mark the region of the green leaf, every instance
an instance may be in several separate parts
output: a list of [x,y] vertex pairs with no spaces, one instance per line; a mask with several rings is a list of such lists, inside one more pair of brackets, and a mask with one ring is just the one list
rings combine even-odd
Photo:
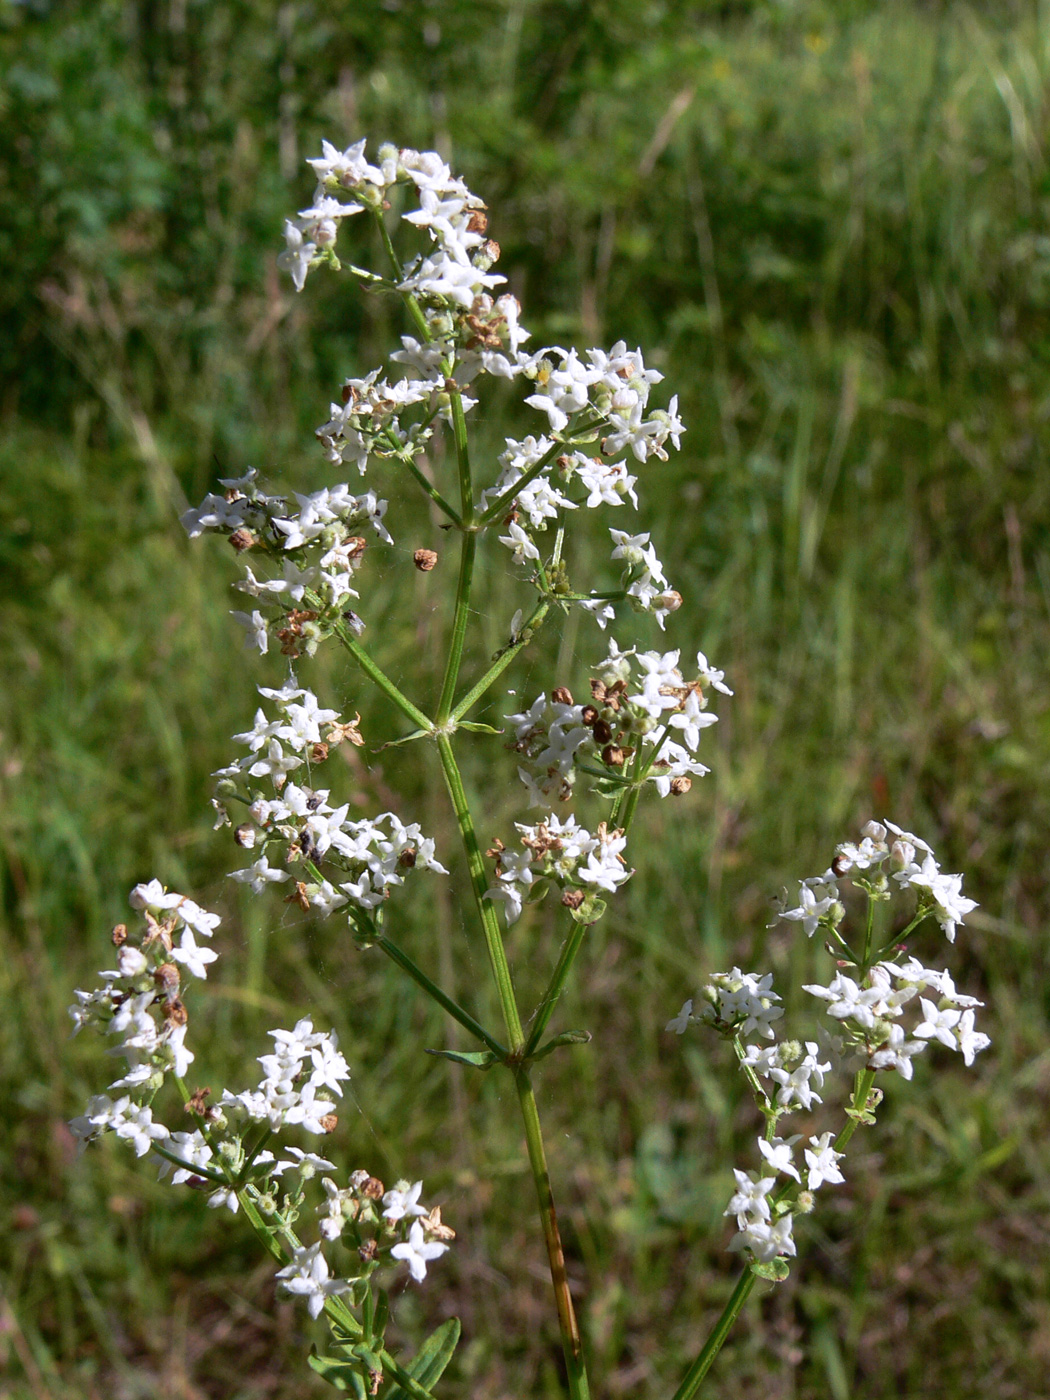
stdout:
[[477,722],[459,721],[457,727],[472,732],[486,734],[490,734],[499,736],[504,734],[505,730],[496,728],[483,722]]
[[399,739],[386,742],[378,747],[374,752],[380,752],[391,747],[395,747],[404,745],[419,739],[431,736],[432,730],[417,729]]
[[589,1031],[565,1031],[553,1037],[537,1049],[531,1057],[533,1061],[542,1059],[558,1048],[568,1045],[589,1043],[593,1037]]
[[367,1391],[361,1374],[359,1365],[353,1362],[337,1360],[312,1352],[307,1359],[310,1367],[337,1390],[345,1392],[350,1391],[354,1393],[357,1400],[366,1400]]
[[444,1050],[426,1049],[427,1054],[483,1070],[487,1070],[499,1062],[499,1058],[492,1051],[476,1052],[460,1052]]
[[[461,1328],[459,1318],[452,1318],[437,1328],[423,1344],[410,1363],[404,1366],[405,1371],[428,1391],[437,1383],[451,1359],[459,1340]],[[406,1391],[396,1383],[386,1394],[385,1400],[411,1400]]]
[[785,1258],[778,1257],[766,1262],[753,1262],[750,1267],[752,1272],[757,1276],[775,1282],[783,1281],[789,1276],[790,1270],[788,1262]]

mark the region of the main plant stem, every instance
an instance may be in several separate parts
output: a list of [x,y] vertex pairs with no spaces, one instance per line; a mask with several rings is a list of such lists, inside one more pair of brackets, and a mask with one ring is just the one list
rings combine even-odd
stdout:
[[510,1060],[523,1121],[530,1167],[534,1180],[554,1292],[571,1400],[588,1400],[589,1392],[579,1329],[569,1289],[542,1134],[535,1098],[527,1070],[519,1063],[525,1051],[525,1038],[494,904],[484,897],[488,882],[472,816],[450,740],[446,734],[437,735],[437,748],[466,854],[471,882],[510,1045]]

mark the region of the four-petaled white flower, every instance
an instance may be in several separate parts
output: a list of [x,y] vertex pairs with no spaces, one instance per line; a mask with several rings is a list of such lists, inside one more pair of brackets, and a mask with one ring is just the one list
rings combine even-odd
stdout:
[[417,1220],[411,1225],[408,1241],[393,1246],[390,1253],[394,1258],[405,1261],[409,1267],[412,1278],[418,1282],[422,1282],[426,1276],[426,1267],[428,1263],[444,1254],[449,1246],[438,1241],[426,1241],[421,1223]]
[[277,1272],[276,1277],[281,1280],[281,1286],[290,1293],[305,1298],[311,1317],[316,1318],[320,1313],[328,1298],[348,1292],[352,1285],[352,1280],[330,1278],[329,1265],[321,1251],[321,1245],[319,1241],[312,1245],[294,1249],[291,1263]]

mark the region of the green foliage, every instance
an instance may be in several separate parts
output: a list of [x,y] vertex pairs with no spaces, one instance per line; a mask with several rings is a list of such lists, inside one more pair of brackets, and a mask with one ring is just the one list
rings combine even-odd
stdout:
[[[211,1083],[240,1082],[267,1029],[311,1008],[339,1029],[356,1088],[331,1151],[393,1179],[414,1161],[461,1235],[448,1291],[395,1295],[391,1338],[462,1311],[466,1334],[442,1393],[543,1395],[557,1390],[546,1294],[528,1275],[500,1298],[491,1283],[541,1259],[541,1242],[506,1227],[527,1184],[518,1139],[497,1129],[496,1078],[423,1058],[416,1046],[458,1046],[438,1017],[379,963],[273,901],[266,919],[221,880],[232,862],[203,799],[264,673],[232,640],[218,547],[188,551],[174,516],[218,476],[252,462],[307,490],[325,475],[309,436],[343,375],[367,371],[398,327],[396,308],[316,274],[300,300],[273,267],[282,219],[310,194],[302,156],[366,133],[444,149],[490,202],[507,272],[536,336],[656,347],[690,428],[682,458],[642,480],[647,520],[688,606],[670,625],[667,646],[702,644],[734,684],[714,773],[686,798],[640,815],[651,856],[587,942],[583,979],[563,1013],[594,1035],[538,1069],[575,1289],[579,1282],[587,1345],[609,1387],[669,1395],[731,1287],[720,1235],[731,1154],[755,1132],[727,1066],[704,1053],[668,1054],[661,1027],[705,969],[806,958],[768,930],[767,896],[869,815],[888,815],[927,835],[983,906],[953,951],[952,974],[987,1003],[996,1042],[978,1076],[917,1076],[882,1112],[881,1163],[857,1159],[848,1192],[799,1231],[801,1262],[728,1343],[712,1395],[997,1396],[1041,1392],[1046,1315],[1047,915],[1045,833],[1050,824],[1048,354],[1050,172],[1043,133],[1050,82],[1046,12],[1029,4],[690,3],[255,4],[101,2],[0,5],[0,375],[5,432],[0,454],[0,899],[0,1076],[10,1113],[3,1145],[2,1337],[21,1395],[155,1394],[171,1375],[224,1398],[328,1393],[300,1370],[307,1328],[236,1233],[108,1148],[75,1162],[64,1127],[105,1073],[90,1047],[67,1041],[69,991],[107,963],[106,926],[121,917],[129,885],[154,874],[225,912],[222,972],[193,1009]],[[369,635],[395,679],[441,657],[435,577],[412,569],[412,548],[446,546],[420,510],[369,600]],[[395,789],[441,833],[442,782],[419,745],[378,750],[397,731],[337,658],[312,662],[377,742],[347,755],[363,810],[381,810]],[[466,1005],[479,991],[479,956],[446,905],[407,896],[403,942]],[[578,683],[601,641],[583,627],[516,685],[529,698],[554,663],[564,683]],[[507,755],[481,732],[468,778],[499,829],[507,814],[490,776]],[[520,597],[494,569],[491,653]],[[516,976],[538,993],[550,970],[517,961]]]

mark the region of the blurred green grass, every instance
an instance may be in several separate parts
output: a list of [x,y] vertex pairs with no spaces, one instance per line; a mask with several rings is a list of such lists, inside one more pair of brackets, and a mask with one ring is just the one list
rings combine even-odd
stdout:
[[[117,4],[1,7],[0,311],[17,332],[4,342],[0,748],[0,1072],[8,1113],[1,1145],[0,1344],[12,1396],[289,1396],[322,1392],[300,1363],[309,1331],[236,1228],[161,1186],[108,1142],[76,1162],[64,1123],[105,1080],[98,1048],[67,1036],[70,990],[94,977],[131,883],[154,874],[224,912],[223,958],[196,1015],[199,1062],[216,1085],[246,1074],[268,1028],[313,1008],[337,1027],[356,1076],[334,1150],[350,1166],[423,1177],[462,1237],[440,1282],[399,1299],[398,1326],[459,1312],[467,1333],[448,1394],[557,1394],[557,1350],[522,1150],[503,1086],[421,1056],[448,1028],[386,969],[280,905],[245,902],[224,881],[231,848],[210,830],[209,781],[271,671],[231,642],[231,560],[180,538],[178,507],[249,461],[300,489],[324,478],[309,436],[341,376],[368,370],[400,328],[389,310],[320,275],[297,301],[272,267],[280,220],[310,192],[300,161],[324,135],[442,145],[491,204],[506,271],[538,339],[640,342],[683,398],[687,450],[644,480],[644,519],[688,604],[670,623],[668,645],[703,646],[735,685],[713,737],[713,773],[680,805],[646,812],[648,858],[591,942],[561,1023],[593,1029],[591,1045],[545,1061],[539,1091],[581,1312],[603,1392],[670,1392],[732,1285],[719,1212],[754,1125],[729,1068],[700,1043],[669,1045],[661,1028],[703,972],[737,960],[800,982],[810,954],[768,929],[768,897],[874,812],[922,831],[982,905],[948,956],[959,983],[987,999],[994,1046],[970,1072],[933,1060],[890,1094],[878,1131],[857,1142],[848,1186],[811,1216],[793,1279],[754,1306],[719,1362],[712,1395],[1009,1397],[1042,1393],[1048,1357],[1047,831],[1050,827],[1050,479],[1047,475],[1050,17],[1044,5],[557,5],[508,0],[470,6]],[[370,643],[397,676],[436,666],[444,573],[415,574],[410,550],[442,543],[421,511],[402,518],[367,607]],[[463,995],[486,996],[474,935],[432,889],[403,905],[403,941]],[[453,849],[439,776],[416,749],[369,754],[349,775],[364,811],[388,805],[390,789]],[[510,679],[523,696],[556,678],[578,686],[602,639],[584,627]],[[384,737],[391,724],[338,657],[321,657],[309,671]],[[505,755],[480,743],[467,762],[495,834],[510,820],[490,776]],[[557,933],[520,925],[510,938],[523,988],[543,981],[528,935]],[[499,564],[489,576],[494,614],[522,600]],[[479,425],[493,451],[505,429],[495,405]]]

